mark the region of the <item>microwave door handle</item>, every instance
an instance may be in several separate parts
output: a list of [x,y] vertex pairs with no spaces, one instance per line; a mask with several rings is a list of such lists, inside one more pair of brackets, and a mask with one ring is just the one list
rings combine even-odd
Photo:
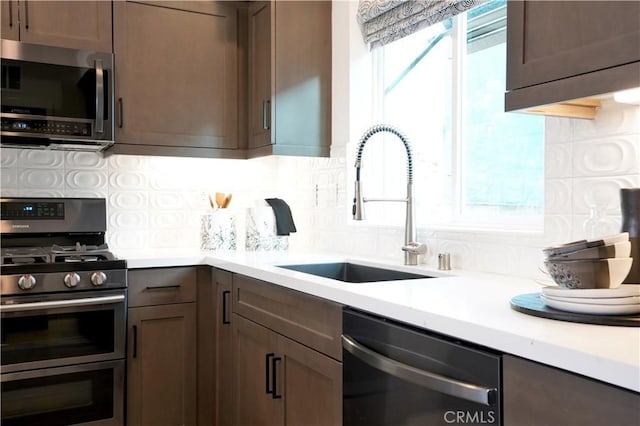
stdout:
[[498,389],[485,387],[478,385],[457,380],[431,372],[422,370],[389,358],[362,345],[348,335],[341,335],[342,345],[344,349],[360,360],[376,369],[401,379],[432,390],[477,403],[489,406],[494,405]]
[[104,102],[105,98],[104,89],[104,74],[103,61],[97,58],[94,62],[95,73],[96,77],[96,111],[95,132],[100,134],[104,132]]
[[2,313],[49,309],[55,308],[55,309],[71,307],[78,307],[105,304],[116,304],[124,302],[125,298],[125,295],[113,295],[115,296],[110,296],[87,298],[67,300],[63,300],[13,304],[9,305],[0,305],[0,311]]

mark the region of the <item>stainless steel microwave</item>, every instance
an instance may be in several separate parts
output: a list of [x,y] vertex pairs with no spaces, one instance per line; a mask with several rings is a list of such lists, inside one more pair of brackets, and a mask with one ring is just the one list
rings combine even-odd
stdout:
[[23,43],[4,39],[1,42],[1,145],[8,147],[93,151],[102,151],[113,144],[113,70],[114,58],[112,53],[95,52]]

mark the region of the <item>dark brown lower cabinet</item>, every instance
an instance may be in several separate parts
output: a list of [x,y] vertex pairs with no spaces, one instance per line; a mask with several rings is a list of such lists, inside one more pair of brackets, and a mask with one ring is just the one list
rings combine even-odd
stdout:
[[231,301],[232,281],[232,273],[214,268],[209,268],[207,276],[204,271],[199,270],[197,299],[198,321],[198,426],[228,426],[233,425],[233,363],[231,319],[232,315]]
[[233,425],[233,376],[234,354],[232,350],[232,300],[231,296],[232,288],[232,273],[216,269],[214,273],[216,294],[215,321],[215,338],[216,342],[215,355],[215,426],[222,426]]
[[279,372],[278,383],[283,383],[283,390],[275,389],[283,394],[284,404],[284,424],[293,426],[298,425],[315,426],[342,425],[342,364],[333,359],[283,336],[279,336],[279,347],[278,352],[282,357],[282,368]]
[[233,315],[232,325],[234,342],[233,347],[236,360],[234,388],[234,419],[236,425],[252,425],[257,426],[278,425],[282,424],[283,413],[282,408],[282,398],[275,398],[266,391],[270,389],[269,384],[273,379],[269,372],[275,362],[276,370],[278,361],[275,357],[275,350],[277,346],[277,335],[270,330],[244,318]]
[[157,426],[196,425],[196,311],[195,302],[130,308],[128,314],[129,347],[127,357],[127,425],[152,425]]
[[640,424],[640,394],[600,382],[581,376],[510,355],[503,355],[503,395],[504,425],[509,426],[535,426],[552,425],[573,426],[632,425],[636,426]]
[[232,319],[233,341],[233,348],[235,356],[234,395],[234,420],[236,425],[303,425],[307,426],[320,425],[340,425],[342,421],[342,365],[337,361],[241,316],[234,314]]

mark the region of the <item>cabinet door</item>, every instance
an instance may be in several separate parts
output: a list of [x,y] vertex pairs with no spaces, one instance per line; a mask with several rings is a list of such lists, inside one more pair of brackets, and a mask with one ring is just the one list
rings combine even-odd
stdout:
[[19,40],[18,19],[18,4],[17,0],[0,1],[0,18],[1,38],[4,39]]
[[516,1],[508,3],[507,31],[508,45],[507,80],[507,90],[525,87],[626,64],[640,60],[640,2],[634,1]]
[[215,333],[216,339],[215,362],[216,381],[215,392],[215,425],[222,426],[233,424],[233,393],[234,385],[233,368],[234,354],[232,324],[232,299],[231,295],[232,287],[232,274],[226,271],[216,270],[215,274],[217,302],[215,312]]
[[331,66],[332,62],[331,37],[331,1],[273,1],[252,3],[249,10],[249,157],[268,154],[328,156],[331,136]]
[[603,383],[527,360],[507,355],[503,355],[503,408],[505,425],[533,426],[542,425],[590,426],[607,425],[640,425],[640,394]]
[[342,422],[342,364],[305,346],[284,337],[280,336],[278,353],[282,354],[282,368],[278,383],[283,383],[282,395],[284,403],[284,414],[285,424],[293,426],[299,425],[312,426],[327,426],[331,425],[340,426]]
[[61,47],[112,52],[112,6],[110,1],[19,1],[20,13],[20,40],[27,43],[42,44]]
[[178,304],[131,308],[128,312],[129,347],[127,357],[127,425],[196,425],[196,320],[195,303]]
[[274,99],[275,105],[272,135],[275,144],[280,148],[289,148],[292,155],[320,155],[324,148],[327,153],[331,136],[331,68],[332,64],[331,35],[331,2],[321,1],[281,1],[272,3],[275,10],[275,54]]
[[[164,7],[163,2],[151,3],[115,2],[114,7],[114,49],[116,57],[116,152],[127,153],[150,154],[149,146],[157,146],[156,153],[198,155],[207,156],[205,148],[232,149],[238,148],[237,133],[238,108],[237,11],[234,5],[223,2],[194,2],[199,13],[187,9],[192,2],[176,3],[176,7]],[[178,147],[184,151],[161,151],[171,147]]]
[[248,145],[250,149],[270,145],[271,141],[271,90],[272,86],[271,75],[271,59],[272,55],[271,32],[272,23],[271,5],[268,1],[253,2],[249,9],[249,117],[250,129]]
[[[275,363],[276,372],[283,359],[275,354],[277,347],[277,334],[266,328],[233,313],[232,326],[235,363],[234,372],[234,424],[239,425],[263,426],[270,425],[281,425],[283,421],[283,409],[282,398],[274,398],[274,394],[267,392],[273,388],[274,382],[271,374]],[[275,387],[280,391],[277,382]]]

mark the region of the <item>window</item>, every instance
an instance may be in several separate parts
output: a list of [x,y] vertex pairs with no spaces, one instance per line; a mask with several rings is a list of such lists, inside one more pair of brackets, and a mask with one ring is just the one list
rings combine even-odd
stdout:
[[[373,51],[375,96],[373,104],[375,121],[395,125],[410,138],[414,154],[414,176],[419,226],[506,227],[524,230],[542,229],[544,176],[543,169],[544,117],[504,112],[504,99],[506,72],[506,0],[494,0],[448,20],[420,31]],[[382,141],[370,142],[364,152],[362,173],[363,191],[367,197],[401,197],[406,189],[406,155],[402,144],[391,135],[379,134],[373,137]],[[378,223],[401,225],[404,218],[404,203],[367,203],[367,218]]]

